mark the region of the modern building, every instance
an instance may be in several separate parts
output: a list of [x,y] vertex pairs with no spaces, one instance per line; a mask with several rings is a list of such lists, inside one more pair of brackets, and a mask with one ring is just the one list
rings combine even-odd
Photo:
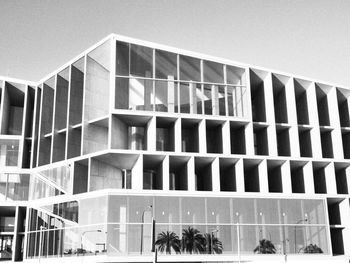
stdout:
[[[0,95],[0,259],[31,262],[153,262],[228,262],[267,261],[294,262],[306,260],[348,262],[350,257],[350,120],[349,109],[350,89],[345,87],[160,45],[112,34],[37,83],[1,77]],[[154,243],[157,253],[151,251]]]

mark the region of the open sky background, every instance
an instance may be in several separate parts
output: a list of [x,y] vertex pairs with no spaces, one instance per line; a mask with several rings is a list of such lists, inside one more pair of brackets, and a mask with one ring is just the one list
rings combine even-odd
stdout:
[[111,33],[115,33],[233,60],[240,62],[283,71],[350,87],[350,1],[342,0],[178,0],[40,0],[0,0],[0,75],[29,80],[37,81],[64,64],[90,46]]

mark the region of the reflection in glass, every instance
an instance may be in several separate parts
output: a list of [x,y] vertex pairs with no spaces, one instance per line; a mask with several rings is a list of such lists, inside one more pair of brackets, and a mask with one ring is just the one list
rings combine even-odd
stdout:
[[167,81],[155,81],[155,96],[154,101],[155,107],[155,111],[166,112],[175,112],[175,104],[177,107],[177,84],[173,81],[173,77],[169,77]]
[[177,56],[176,54],[165,51],[160,50],[156,50],[155,53],[155,60],[156,74],[156,78],[161,79],[177,79]]
[[180,74],[179,78],[180,80],[191,81],[197,81],[197,82],[201,81],[200,66],[200,60],[192,57],[181,55],[180,56],[180,66],[179,64],[180,70]]
[[[36,248],[39,241],[40,225],[47,228],[43,234],[47,251],[41,255],[75,256],[88,255],[102,255],[106,252],[108,256],[140,255],[141,240],[143,240],[142,254],[147,256],[151,254],[152,218],[156,221],[155,230],[156,240],[169,233],[179,240],[180,248],[177,253],[185,254],[189,253],[218,254],[237,254],[240,246],[240,254],[267,253],[258,246],[267,240],[273,245],[275,254],[297,254],[310,252],[310,244],[315,245],[322,250],[322,254],[329,254],[329,243],[326,224],[293,221],[305,211],[309,215],[315,215],[311,207],[315,205],[316,215],[325,218],[323,200],[285,200],[258,198],[230,198],[146,196],[124,196],[114,195],[87,199],[78,201],[79,209],[79,216],[78,225],[60,218],[61,213],[54,213],[49,216],[42,212],[30,211],[30,218],[31,226],[27,240],[36,243]],[[183,243],[189,232],[196,232],[200,238],[200,248],[191,250],[188,243]],[[28,257],[38,257],[38,250],[28,241]],[[77,211],[76,203],[72,202],[74,209],[69,210],[68,202],[62,210]],[[171,247],[170,254],[175,255],[176,251]],[[170,253],[165,250],[159,254]]]
[[130,44],[118,41],[117,40],[116,47],[116,73],[117,75],[128,76],[129,74],[129,45]]
[[191,86],[187,83],[181,83],[180,86],[180,112],[183,113],[190,113],[190,96]]
[[18,162],[19,140],[11,140],[1,139],[0,142],[0,167],[9,166],[17,166]]
[[71,192],[72,185],[71,183],[72,177],[71,165],[66,165],[68,166],[61,166],[53,168],[46,170],[40,171],[39,174],[50,180],[66,191]]
[[210,61],[205,61],[204,59],[203,64],[203,68],[204,82],[220,83],[224,83],[223,64],[218,63]]
[[131,44],[130,57],[130,74],[133,76],[152,78],[153,76],[153,50],[150,48],[142,46]]

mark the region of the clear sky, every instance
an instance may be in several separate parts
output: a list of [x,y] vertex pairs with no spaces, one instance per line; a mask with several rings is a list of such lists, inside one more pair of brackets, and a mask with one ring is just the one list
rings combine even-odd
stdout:
[[343,85],[350,86],[350,1],[343,0],[187,0],[56,0],[0,0],[0,75],[35,81],[39,80],[109,34],[114,33],[168,45],[246,63],[301,75]]

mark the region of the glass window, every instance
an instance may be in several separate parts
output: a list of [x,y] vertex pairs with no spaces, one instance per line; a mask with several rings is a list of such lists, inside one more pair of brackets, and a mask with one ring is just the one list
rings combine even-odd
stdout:
[[156,50],[155,53],[155,58],[156,74],[156,78],[165,79],[177,79],[177,56],[176,54],[165,51],[160,50]]
[[245,72],[245,69],[232,66],[227,65],[226,68],[227,79],[227,83],[230,84],[241,85],[242,83],[242,77]]
[[182,223],[187,224],[205,223],[205,199],[203,198],[191,197],[182,197],[180,203],[181,201],[182,222]]
[[203,68],[204,82],[223,83],[224,83],[223,65],[215,62],[209,61],[203,61]]
[[207,223],[215,223],[219,224],[222,223],[231,223],[231,218],[230,211],[231,213],[230,204],[230,199],[228,198],[207,198]]
[[305,220],[305,213],[303,213],[302,208],[302,200],[293,200],[283,199],[279,201],[281,204],[282,222],[280,223],[289,224],[299,224],[301,220]]
[[325,208],[324,201],[322,200],[303,200],[303,208],[304,218],[307,218],[309,224],[325,224]]
[[128,76],[129,74],[129,45],[130,44],[118,41],[117,40],[116,47],[116,73],[117,75]]
[[150,48],[142,46],[131,44],[130,65],[130,74],[133,76],[152,78],[153,76],[153,50]]
[[200,66],[200,60],[195,58],[186,56],[180,55],[180,80],[191,81],[201,81]]
[[127,213],[128,209],[127,202],[127,197],[125,196],[109,196],[109,200],[108,207],[109,205],[108,214],[108,223],[126,223],[127,221]]
[[277,224],[281,223],[279,220],[279,216],[278,201],[277,199],[257,199],[257,223],[260,224]]
[[71,192],[71,185],[72,187],[71,180],[72,180],[71,173],[72,175],[71,169],[71,165],[66,165],[68,166],[61,166],[54,168],[38,172],[42,175],[55,183],[63,189],[68,192]]
[[0,173],[0,199],[1,201],[5,201],[6,197],[6,187],[8,178],[8,174],[4,173]]
[[218,105],[218,111],[219,115],[224,116],[226,115],[226,104],[225,97],[226,99],[225,91],[225,87],[223,86],[219,86],[218,89],[218,99],[217,97]]
[[256,204],[256,200],[252,199],[233,199],[233,214],[234,218],[233,219],[233,223],[237,223],[237,222],[246,224],[251,223],[255,224],[257,221]]
[[107,221],[108,196],[104,196],[100,197],[84,199],[79,201],[79,217],[78,222],[80,225],[95,224],[102,223],[106,223]]
[[142,217],[143,217],[145,223],[150,223],[152,218],[154,205],[153,202],[153,197],[145,196],[140,197],[138,196],[132,196],[130,197],[129,198],[129,215],[128,222],[133,223],[138,223],[142,222]]
[[213,91],[215,94],[215,89],[216,91],[217,87],[213,85],[204,85],[204,91],[203,89],[204,97],[204,113],[207,115],[212,115],[213,113]]
[[7,199],[14,200],[28,200],[29,190],[29,175],[27,174],[9,174],[8,181],[8,186]]
[[156,81],[155,84],[155,100],[154,102],[156,111],[164,112],[168,112],[168,107],[171,104],[172,111],[170,112],[174,112],[174,98],[175,100],[174,94],[175,96],[174,89],[174,82],[160,81]]
[[183,113],[190,113],[190,87],[189,83],[181,83],[180,86],[180,112]]
[[236,111],[234,103],[236,99],[235,92],[235,88],[231,86],[227,86],[227,105],[228,115],[231,116],[236,116]]
[[18,158],[19,144],[19,140],[0,140],[0,167],[5,166],[17,166],[18,164]]
[[129,81],[129,109],[136,110],[152,110],[153,108],[154,100],[153,81],[148,79],[130,78]]
[[176,223],[180,223],[179,213],[179,198],[177,197],[156,197],[155,200],[155,208],[156,206],[155,213],[155,219],[157,223],[170,223],[168,224]]

